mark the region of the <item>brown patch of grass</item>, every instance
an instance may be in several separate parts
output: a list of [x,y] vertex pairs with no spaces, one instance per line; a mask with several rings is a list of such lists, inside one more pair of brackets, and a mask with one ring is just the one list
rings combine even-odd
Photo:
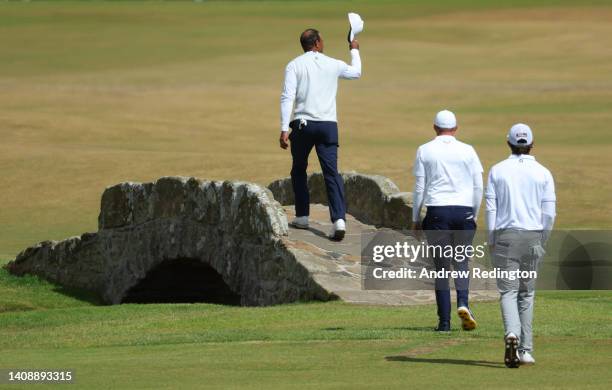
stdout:
[[[0,258],[10,258],[23,247],[45,239],[59,239],[96,228],[100,194],[106,186],[123,181],[149,181],[165,175],[183,175],[214,179],[240,179],[264,184],[290,173],[290,153],[278,149],[278,102],[285,63],[299,54],[296,36],[313,19],[287,17],[297,5],[277,6],[266,18],[266,29],[256,29],[261,20],[249,16],[251,6],[257,14],[265,13],[251,3],[232,4],[232,10],[206,3],[196,11],[184,5],[150,6],[151,17],[144,18],[138,10],[146,4],[98,6],[80,3],[55,14],[55,19],[45,19],[45,7],[61,9],[60,5],[39,4],[30,8],[0,10],[13,23],[2,31],[0,59]],[[356,82],[340,82],[338,101],[340,132],[340,169],[387,175],[404,190],[412,189],[411,167],[416,147],[432,138],[431,121],[435,111],[447,107],[457,112],[460,125],[459,138],[474,144],[486,169],[507,156],[504,134],[514,122],[523,121],[532,125],[536,138],[535,156],[553,171],[558,187],[558,227],[612,227],[612,205],[608,200],[612,185],[607,179],[612,162],[611,141],[603,125],[612,121],[608,104],[612,98],[612,54],[611,7],[582,7],[519,10],[505,9],[460,14],[455,12],[403,19],[374,2],[363,7],[373,15],[362,38],[363,78]],[[323,5],[317,25],[326,33],[327,54],[348,60],[344,39],[345,21],[337,16],[337,5]],[[313,152],[310,170],[319,170]],[[46,44],[39,40],[43,31]]]

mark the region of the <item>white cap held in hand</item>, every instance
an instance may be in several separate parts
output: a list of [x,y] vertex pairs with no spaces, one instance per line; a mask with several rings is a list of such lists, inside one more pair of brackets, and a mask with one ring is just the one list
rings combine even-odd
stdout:
[[454,113],[448,110],[444,110],[437,113],[434,120],[434,125],[441,129],[453,129],[457,127],[457,123],[456,118]]
[[519,123],[512,126],[508,133],[507,139],[509,143],[515,146],[525,146],[533,144],[533,136],[532,131],[528,125]]
[[358,13],[348,13],[348,17],[350,25],[349,38],[348,36],[349,42],[352,42],[358,34],[362,32],[364,28],[364,22]]

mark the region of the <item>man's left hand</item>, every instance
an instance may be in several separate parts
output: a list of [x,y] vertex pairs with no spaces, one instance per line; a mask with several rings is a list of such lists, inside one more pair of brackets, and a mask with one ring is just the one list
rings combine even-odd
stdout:
[[287,149],[289,145],[289,136],[287,131],[281,131],[280,137],[279,139],[280,147],[283,149]]

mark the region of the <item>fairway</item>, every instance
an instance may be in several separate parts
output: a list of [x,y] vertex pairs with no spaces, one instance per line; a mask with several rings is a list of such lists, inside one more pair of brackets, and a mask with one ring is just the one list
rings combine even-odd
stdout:
[[182,387],[276,389],[299,388],[426,388],[434,385],[455,388],[467,375],[476,388],[516,388],[516,383],[526,381],[536,388],[608,388],[612,375],[606,368],[612,364],[612,324],[609,314],[612,310],[612,295],[608,292],[540,292],[537,300],[535,316],[535,350],[538,366],[509,370],[503,366],[503,331],[497,302],[475,303],[473,307],[481,326],[473,332],[460,331],[456,320],[451,334],[441,335],[431,331],[436,309],[429,305],[406,307],[383,307],[351,305],[338,302],[288,305],[263,308],[241,308],[202,304],[91,306],[86,296],[76,294],[80,299],[65,295],[52,286],[32,277],[14,278],[0,270],[0,281],[3,285],[3,303],[0,308],[0,367],[65,367],[75,370],[77,383],[84,388],[173,388]]
[[[307,26],[321,30],[328,55],[348,61],[346,11],[358,11],[367,23],[360,40],[364,76],[357,82],[339,83],[340,169],[389,176],[404,191],[413,191],[412,167],[416,148],[435,136],[430,124],[436,111],[446,108],[458,113],[458,138],[474,145],[486,170],[510,154],[504,139],[511,124],[525,121],[535,133],[534,156],[554,173],[557,197],[557,228],[602,229],[612,228],[612,129],[612,1],[527,0],[494,2],[485,0],[373,1],[97,2],[1,3],[0,13],[0,266],[15,258],[20,250],[46,239],[61,239],[97,229],[100,196],[107,186],[124,181],[152,181],[166,175],[251,181],[263,185],[290,174],[290,154],[278,148],[279,100],[285,65],[301,53],[298,36]],[[474,308],[480,327],[473,333],[460,331],[455,318],[451,335],[434,335],[435,306],[393,307],[357,306],[339,302],[241,308],[202,304],[101,306],[94,298],[28,277],[17,278],[0,269],[0,368],[71,368],[81,388],[329,388],[397,388],[458,387],[465,378],[482,388],[609,388],[612,381],[612,294],[605,292],[538,292],[534,325],[536,366],[507,371],[503,364],[503,331],[498,302],[476,303]],[[320,170],[311,154],[309,171]]]

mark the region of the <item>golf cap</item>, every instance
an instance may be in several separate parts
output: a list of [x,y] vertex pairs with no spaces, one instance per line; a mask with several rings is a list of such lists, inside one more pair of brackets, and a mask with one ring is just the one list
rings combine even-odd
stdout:
[[456,127],[457,123],[455,115],[452,111],[444,110],[437,113],[434,120],[434,125],[442,129],[452,129]]
[[348,17],[350,26],[349,34],[348,38],[349,42],[352,42],[358,34],[362,32],[364,28],[364,22],[360,15],[356,13],[348,13]]
[[515,146],[522,146],[531,145],[533,142],[533,136],[532,131],[528,125],[519,123],[512,126],[508,132],[507,139],[509,143]]

